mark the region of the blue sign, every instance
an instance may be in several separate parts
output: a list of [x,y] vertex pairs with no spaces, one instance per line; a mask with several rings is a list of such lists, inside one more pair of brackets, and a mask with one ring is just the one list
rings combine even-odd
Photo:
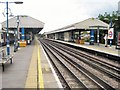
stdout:
[[25,39],[24,34],[24,28],[22,28],[22,34],[21,38],[22,36],[22,41],[24,41],[24,37]]
[[94,43],[94,30],[91,30],[90,33],[90,44],[93,45]]

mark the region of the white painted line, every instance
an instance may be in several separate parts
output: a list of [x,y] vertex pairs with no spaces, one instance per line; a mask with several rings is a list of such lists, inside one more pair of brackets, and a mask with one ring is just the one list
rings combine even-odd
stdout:
[[[84,48],[96,51],[104,53],[109,54],[120,57],[120,56],[116,51],[116,53],[105,51],[107,50],[100,50],[100,48],[98,47],[91,47],[78,44],[66,42],[57,40],[52,40],[55,41],[63,43],[68,44],[75,46]],[[109,46],[109,48],[110,48],[110,47]],[[107,49],[107,48],[106,47],[106,49]]]
[[44,53],[49,65],[50,65],[50,67],[55,78],[60,89],[61,88],[63,90],[62,84],[61,83],[54,69],[53,68],[52,64],[51,63],[44,50],[42,46],[40,44],[40,46],[42,49],[43,53]]

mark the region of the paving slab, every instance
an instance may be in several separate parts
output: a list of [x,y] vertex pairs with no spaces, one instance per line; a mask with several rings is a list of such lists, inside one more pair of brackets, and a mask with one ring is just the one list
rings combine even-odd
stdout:
[[[10,63],[5,64],[5,70],[6,71],[2,72],[2,88],[24,88],[25,83],[27,74],[28,72],[30,62],[31,58],[31,57],[33,50],[34,45],[29,45],[25,47],[19,47],[22,48],[15,53],[14,54],[13,60],[13,64],[8,64]],[[31,43],[34,44],[34,41]],[[0,73],[1,75],[1,71]]]

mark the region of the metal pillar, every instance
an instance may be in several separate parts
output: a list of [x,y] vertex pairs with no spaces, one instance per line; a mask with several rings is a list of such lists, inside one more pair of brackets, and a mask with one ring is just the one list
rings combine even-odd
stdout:
[[6,7],[7,13],[6,11],[7,19],[7,38],[6,36],[7,40],[6,42],[7,44],[7,55],[10,55],[10,48],[9,41],[9,37],[8,26],[9,26],[8,23],[8,2],[6,2]]
[[97,29],[97,43],[99,47],[99,26]]
[[14,52],[16,52],[16,28],[14,31]]
[[8,11],[9,7],[8,9],[8,3],[10,3],[20,4],[24,3],[19,1],[17,2],[7,2],[9,1],[5,2],[1,2],[0,0],[0,3],[2,3],[6,4],[6,12],[7,20],[7,24],[6,22],[7,29],[6,34],[7,32],[6,39],[6,45],[7,49],[6,47],[7,51],[7,55],[10,55],[10,51],[9,38],[8,25],[9,27],[8,22]]
[[94,45],[94,30],[91,30],[90,33],[90,45]]
[[19,16],[17,16],[17,50],[19,46],[19,39],[20,41],[19,36]]
[[23,42],[25,38],[24,35],[24,28],[22,28],[22,37],[21,35],[22,40]]
[[81,31],[79,29],[79,40],[81,40]]
[[[112,28],[112,18],[110,21],[110,28]],[[110,39],[110,48],[112,45],[112,39]]]

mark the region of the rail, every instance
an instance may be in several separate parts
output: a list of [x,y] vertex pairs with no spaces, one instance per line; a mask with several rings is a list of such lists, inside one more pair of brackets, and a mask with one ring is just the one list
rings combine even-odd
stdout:
[[[106,89],[110,88],[114,89],[114,87],[117,87],[115,86],[113,87],[109,86],[111,84],[106,82],[107,81],[105,78],[105,81],[103,77],[102,79],[100,75],[100,77],[94,76],[94,78],[92,74],[91,76],[92,73],[89,73],[85,70],[87,68],[84,68],[79,64],[80,62],[78,59],[80,59],[82,63],[83,59],[82,61],[80,57],[78,58],[78,56],[80,56],[77,52],[76,54],[77,51],[69,49],[71,48],[68,49],[67,47],[61,46],[57,44],[42,40],[46,43],[47,43],[48,46],[52,47],[52,51],[53,50],[57,53],[59,53],[58,52],[62,54],[61,56],[60,54],[61,58],[63,56],[67,58],[70,62],[73,62],[73,61],[70,60],[75,60],[77,61],[73,63],[77,63],[76,64],[78,63],[79,65],[76,66],[80,67],[81,70],[83,68],[84,70],[83,71],[88,73],[91,78],[92,78],[96,81],[102,86],[105,88],[108,88]],[[95,65],[94,65],[93,65],[93,61],[92,64],[89,62],[89,63],[85,60],[87,59],[84,59],[84,63],[88,64],[89,65],[93,67],[93,66],[95,67],[96,64],[97,66],[100,65],[99,66],[103,65],[102,66],[104,65],[105,67],[104,66],[105,71],[107,69],[106,73],[107,71],[108,75],[107,76],[108,78],[111,73],[111,71],[118,71],[117,68],[118,68],[120,67],[115,67],[116,69],[114,70],[114,65],[113,67],[105,64],[103,63],[100,64],[100,61],[98,65],[98,63],[96,62],[94,62],[95,64]],[[102,69],[103,69],[103,67],[102,67],[99,72],[102,73],[101,70],[104,71]],[[110,73],[108,73],[108,69],[110,68]],[[110,77],[112,76],[112,79],[114,77],[116,79],[112,74]],[[92,58],[91,59],[90,61],[91,61],[92,61]],[[70,51],[70,52],[67,51],[71,50]],[[63,51],[64,53],[65,54],[62,53]],[[101,68],[101,67],[100,66],[99,68]],[[55,55],[57,56],[59,55],[57,55]],[[74,56],[74,59],[73,58]],[[83,66],[85,65],[86,66],[85,64]],[[107,67],[108,66],[110,67]]]
[[[70,88],[73,88],[75,85],[77,88],[80,87],[80,88],[85,88],[85,90],[87,90],[86,86],[81,81],[64,63],[61,62],[62,58],[60,59],[60,57],[58,57],[57,53],[54,52],[54,51],[52,51],[48,46],[44,44],[45,47],[50,50],[51,53],[53,54],[58,60],[57,62],[61,63],[62,65],[59,64],[58,66],[55,67],[59,67],[59,66],[67,68],[65,70],[67,69],[68,71],[67,73],[70,73],[70,76],[69,75],[68,76],[65,76],[63,75],[63,76],[65,80],[64,81],[66,81],[67,84],[67,88],[71,89]],[[59,70],[61,74],[62,72],[65,72],[63,68],[62,71],[61,70]],[[54,61],[53,63],[55,63],[55,65],[58,63],[55,63],[55,60],[51,60]],[[73,85],[74,82],[74,85]],[[77,85],[80,85],[80,86]],[[70,77],[72,77],[70,78]],[[70,81],[70,80],[72,80]],[[71,83],[71,82],[73,82]],[[47,51],[48,52],[48,51]],[[73,78],[74,77],[74,78]],[[68,78],[69,78],[69,79]]]

